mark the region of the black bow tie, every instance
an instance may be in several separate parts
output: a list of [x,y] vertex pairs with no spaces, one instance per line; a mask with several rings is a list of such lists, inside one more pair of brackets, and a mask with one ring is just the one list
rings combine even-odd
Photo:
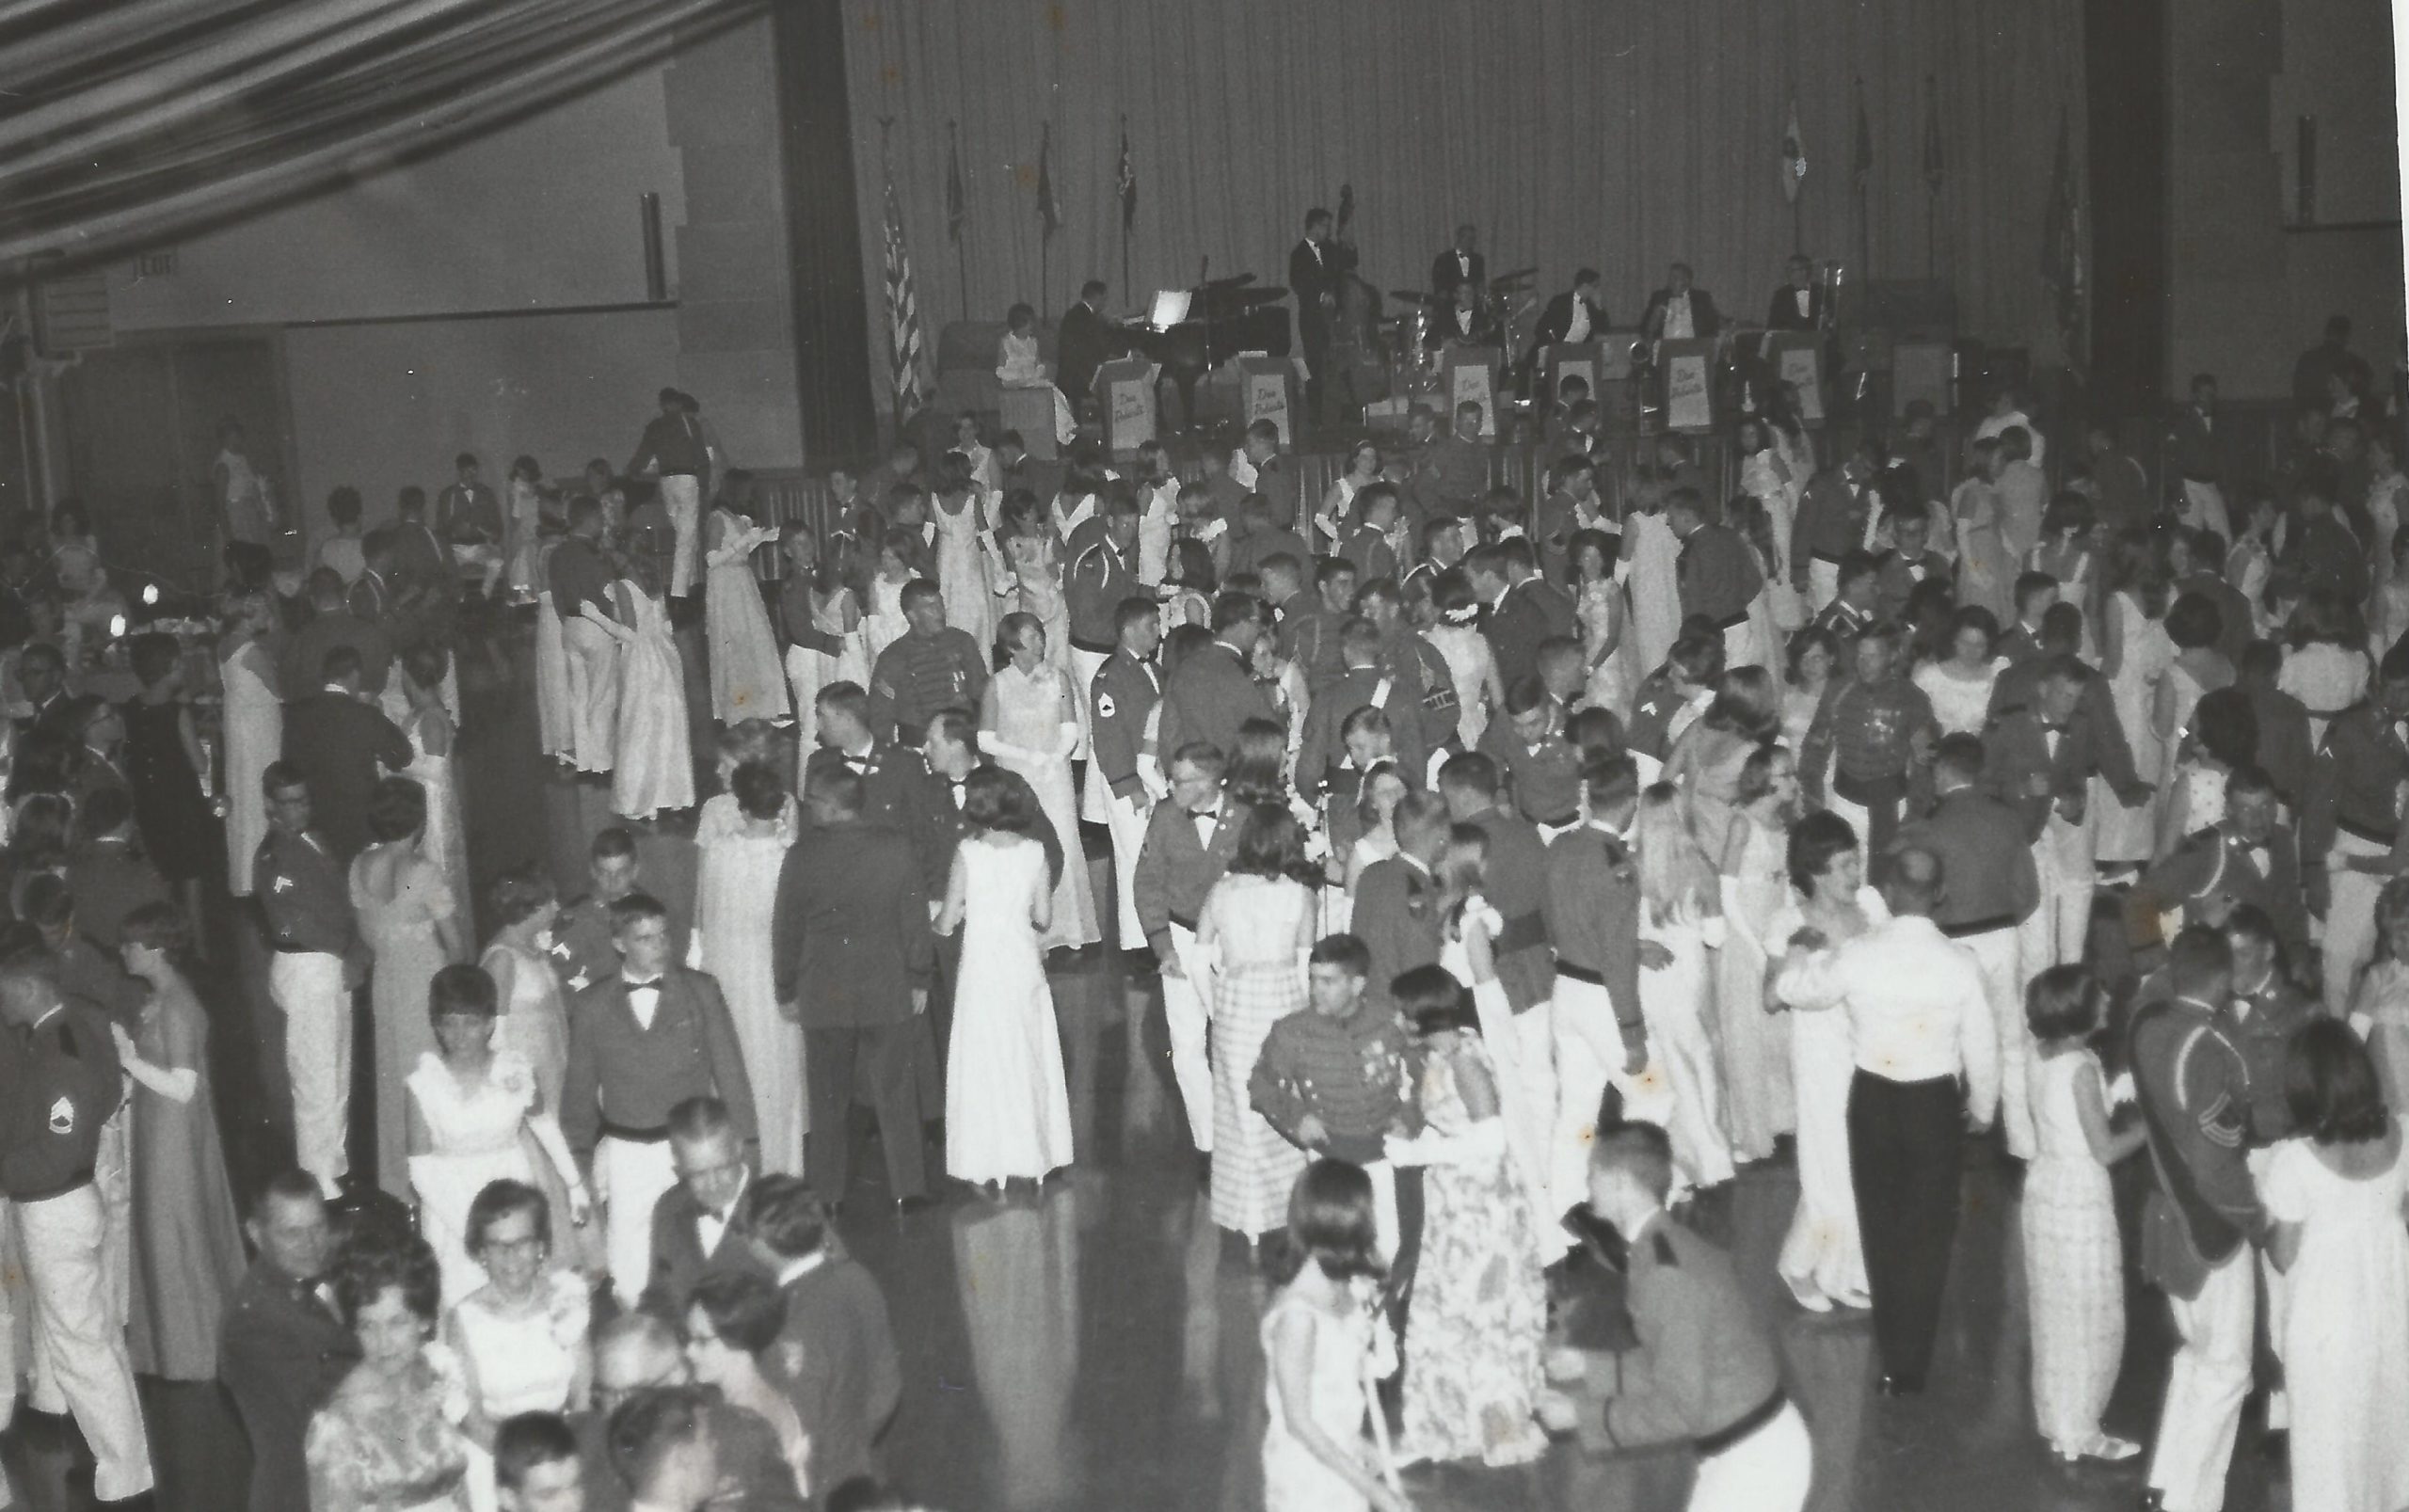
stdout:
[[642,980],[627,980],[624,984],[630,993],[647,990],[659,991],[662,979],[657,977]]

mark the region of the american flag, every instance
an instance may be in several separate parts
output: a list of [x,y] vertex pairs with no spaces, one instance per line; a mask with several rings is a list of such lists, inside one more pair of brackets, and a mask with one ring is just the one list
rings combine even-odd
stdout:
[[1036,183],[1037,207],[1044,238],[1049,239],[1064,222],[1054,190],[1050,169],[1050,122],[1044,128]]
[[885,187],[884,282],[889,326],[894,413],[899,428],[910,421],[927,402],[921,373],[925,347],[911,265],[899,202],[890,171]]
[[1125,237],[1134,222],[1138,197],[1137,182],[1125,117],[1122,123],[1121,145],[1117,180]]

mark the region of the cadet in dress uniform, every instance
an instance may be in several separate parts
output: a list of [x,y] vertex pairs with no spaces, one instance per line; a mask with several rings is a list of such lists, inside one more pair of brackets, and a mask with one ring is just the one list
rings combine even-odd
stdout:
[[1209,1154],[1213,1144],[1213,1082],[1205,1047],[1209,1011],[1201,959],[1195,948],[1195,928],[1202,906],[1235,857],[1242,823],[1222,786],[1226,761],[1220,749],[1198,742],[1176,747],[1169,766],[1170,798],[1154,806],[1132,880],[1137,913],[1160,969],[1173,1072],[1198,1152]]
[[1641,903],[1635,861],[1622,836],[1635,816],[1639,789],[1636,771],[1627,756],[1596,763],[1586,776],[1590,821],[1555,837],[1546,851],[1545,919],[1556,959],[1551,989],[1558,1114],[1550,1143],[1547,1178],[1552,1217],[1575,1202],[1603,1091],[1616,1075],[1645,1068],[1650,1055],[1639,1001],[1638,928]]
[[1541,1415],[1552,1428],[1572,1432],[1591,1454],[1613,1454],[1687,1442],[1699,1457],[1687,1512],[1798,1512],[1811,1485],[1812,1451],[1806,1424],[1781,1386],[1778,1343],[1741,1287],[1731,1256],[1691,1232],[1663,1211],[1673,1168],[1668,1137],[1654,1125],[1632,1122],[1603,1135],[1594,1143],[1587,1169],[1589,1214],[1626,1237],[1629,1256],[1626,1304],[1639,1344],[1619,1355],[1596,1348],[1584,1318],[1601,1312],[1588,1297],[1574,1309],[1570,1348],[1550,1361],[1552,1376],[1569,1379],[1568,1397],[1544,1405]]
[[1124,949],[1141,948],[1145,939],[1136,905],[1135,874],[1152,807],[1164,791],[1163,776],[1153,761],[1141,762],[1146,727],[1161,697],[1160,678],[1153,661],[1161,637],[1160,610],[1149,597],[1132,597],[1122,599],[1113,615],[1116,647],[1088,683],[1092,731],[1092,780],[1103,787],[1105,820],[1112,849],[1117,906],[1117,945]]
[[72,1413],[95,1456],[94,1496],[104,1503],[132,1498],[152,1489],[152,1471],[120,1313],[108,1294],[107,1276],[127,1258],[106,1256],[107,1226],[93,1173],[101,1130],[126,1097],[123,1074],[106,1018],[80,1003],[70,1003],[46,970],[40,943],[26,937],[0,963],[0,1015],[10,1031],[0,1053],[0,1187],[12,1203],[34,1310],[31,1406],[40,1412]]
[[2377,895],[2394,869],[2390,854],[2399,830],[2399,798],[2402,783],[2409,780],[2409,639],[2384,655],[2376,694],[2333,720],[2312,769],[2301,825],[2301,857],[2308,906],[2326,923],[2322,944],[2323,996],[2328,1013],[2346,1014],[2358,973],[2373,956],[2376,935],[2374,913]]
[[254,887],[266,919],[271,950],[268,983],[271,999],[285,1017],[285,1070],[291,1085],[297,1164],[318,1180],[328,1201],[338,1198],[349,1168],[345,1139],[353,1044],[351,992],[364,977],[364,962],[343,867],[311,829],[311,788],[297,768],[279,760],[268,766],[262,777],[271,826],[255,854]]

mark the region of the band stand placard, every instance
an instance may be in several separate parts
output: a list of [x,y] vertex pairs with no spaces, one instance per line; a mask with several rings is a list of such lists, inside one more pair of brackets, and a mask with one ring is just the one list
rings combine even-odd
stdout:
[[1703,434],[1715,428],[1712,377],[1716,342],[1710,339],[1667,340],[1660,344],[1659,362],[1665,387],[1665,425],[1670,431]]
[[1447,400],[1445,428],[1452,429],[1452,418],[1460,405],[1471,403],[1479,405],[1482,416],[1481,438],[1492,440],[1498,435],[1496,396],[1499,383],[1499,365],[1495,352],[1489,348],[1450,344],[1444,352],[1442,361],[1442,390]]
[[1293,367],[1287,359],[1258,354],[1243,354],[1234,361],[1237,372],[1241,429],[1259,420],[1268,420],[1276,425],[1283,446],[1292,443],[1292,391]]
[[1587,386],[1589,397],[1595,401],[1605,374],[1603,346],[1596,341],[1552,343],[1541,354],[1540,370],[1545,376],[1546,388],[1544,393],[1535,397],[1552,406],[1560,397],[1564,377],[1579,375]]
[[1764,359],[1791,399],[1801,423],[1817,427],[1827,417],[1824,390],[1824,358],[1826,337],[1821,331],[1768,331],[1764,342]]
[[1108,450],[1118,456],[1126,456],[1158,437],[1157,383],[1160,374],[1159,365],[1141,358],[1129,357],[1109,361],[1098,370],[1096,387],[1102,401]]

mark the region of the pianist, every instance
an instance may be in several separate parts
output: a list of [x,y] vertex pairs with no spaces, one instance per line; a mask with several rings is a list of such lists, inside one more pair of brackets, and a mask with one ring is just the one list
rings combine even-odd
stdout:
[[[1052,382],[1041,357],[1035,313],[1030,305],[1022,301],[1012,306],[1007,317],[1008,328],[1000,342],[997,377],[1003,386],[1013,388],[1045,388]],[[1070,406],[1058,389],[1055,394],[1055,426],[1058,444],[1067,445],[1077,432]]]

